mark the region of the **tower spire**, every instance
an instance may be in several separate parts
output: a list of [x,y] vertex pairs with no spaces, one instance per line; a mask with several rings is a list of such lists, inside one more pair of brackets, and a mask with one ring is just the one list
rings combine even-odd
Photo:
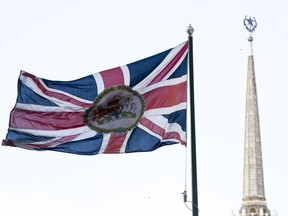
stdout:
[[253,48],[252,46],[253,40],[252,34],[257,26],[256,19],[246,16],[244,20],[244,24],[250,35],[248,39],[249,43],[248,64],[247,84],[246,97],[245,133],[244,160],[244,170],[243,193],[242,205],[240,211],[240,216],[270,216],[270,212],[266,204],[264,185],[263,169],[261,144],[260,129],[258,107],[257,93],[255,75]]

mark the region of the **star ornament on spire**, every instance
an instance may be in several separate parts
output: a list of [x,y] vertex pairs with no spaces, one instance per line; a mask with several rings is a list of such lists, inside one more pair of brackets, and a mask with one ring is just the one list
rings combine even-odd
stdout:
[[249,32],[252,33],[254,30],[255,32],[256,26],[257,28],[257,23],[255,17],[253,17],[253,20],[250,16],[248,19],[246,15],[243,22],[244,24],[244,25]]

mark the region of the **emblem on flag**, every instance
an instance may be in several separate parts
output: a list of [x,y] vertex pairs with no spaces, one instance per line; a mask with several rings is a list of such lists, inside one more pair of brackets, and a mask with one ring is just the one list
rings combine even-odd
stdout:
[[143,96],[136,91],[132,90],[129,86],[119,85],[120,86],[115,86],[105,90],[96,98],[93,104],[90,108],[86,110],[84,117],[84,122],[87,126],[96,131],[100,133],[108,133],[112,132],[118,134],[122,134],[134,128],[142,117],[144,112],[145,102]]

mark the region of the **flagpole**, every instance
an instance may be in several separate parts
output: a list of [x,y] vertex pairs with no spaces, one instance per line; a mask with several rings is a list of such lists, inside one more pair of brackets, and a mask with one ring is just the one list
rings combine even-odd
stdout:
[[191,136],[191,168],[192,192],[192,215],[194,216],[198,216],[198,199],[197,178],[197,174],[196,153],[196,143],[195,122],[195,116],[194,95],[194,87],[193,66],[193,39],[192,35],[194,31],[193,27],[190,24],[187,29],[188,37],[188,54],[189,74],[190,86],[189,90],[190,96],[190,104]]

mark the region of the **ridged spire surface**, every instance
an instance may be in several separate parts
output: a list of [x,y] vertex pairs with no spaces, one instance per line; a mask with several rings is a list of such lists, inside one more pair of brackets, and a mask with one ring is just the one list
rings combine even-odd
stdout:
[[[263,170],[261,141],[260,128],[258,106],[257,92],[255,75],[254,60],[253,49],[252,44],[253,40],[252,33],[255,29],[257,25],[255,18],[254,20],[250,18],[248,19],[244,18],[244,24],[250,32],[250,36],[248,39],[249,43],[248,64],[247,78],[246,101],[245,128],[244,164],[243,194],[242,205],[240,211],[240,216],[270,216],[270,212],[266,205]],[[245,20],[247,22],[245,25]]]
[[254,58],[252,48],[252,41],[250,41],[250,47],[248,59],[248,72],[247,79],[246,102],[245,129],[245,133],[244,170],[243,200],[245,203],[245,200],[257,199],[265,200],[264,184],[263,169],[262,161],[261,142],[260,129],[258,107],[257,90],[256,85],[254,63]]

